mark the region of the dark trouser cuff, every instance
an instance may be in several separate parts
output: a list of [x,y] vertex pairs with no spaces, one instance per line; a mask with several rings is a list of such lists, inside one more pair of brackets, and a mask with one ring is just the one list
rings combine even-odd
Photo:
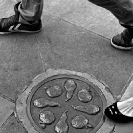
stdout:
[[124,24],[120,22],[119,22],[121,26],[123,26],[125,28],[129,29],[133,28],[133,25],[130,25]]

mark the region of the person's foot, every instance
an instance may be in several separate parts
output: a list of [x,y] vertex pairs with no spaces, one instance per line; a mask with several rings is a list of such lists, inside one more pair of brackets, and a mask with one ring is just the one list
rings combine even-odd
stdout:
[[123,114],[119,111],[117,103],[119,102],[116,102],[114,103],[108,107],[106,108],[104,112],[106,116],[110,119],[115,122],[122,123],[127,123],[133,121],[133,117],[129,116],[127,116]]
[[122,33],[115,36],[111,39],[111,45],[116,48],[122,50],[132,50],[133,48],[133,41],[132,43],[133,35],[133,29],[125,29]]
[[18,10],[18,7],[20,3],[21,2],[17,3],[14,7],[15,15],[12,16],[7,18],[1,18],[0,21],[0,34],[7,34],[17,32],[31,33],[35,33],[40,31],[42,28],[42,24],[41,20],[37,21],[36,23],[30,24],[31,23],[27,24],[24,24],[20,22],[19,23],[19,18],[20,14]]

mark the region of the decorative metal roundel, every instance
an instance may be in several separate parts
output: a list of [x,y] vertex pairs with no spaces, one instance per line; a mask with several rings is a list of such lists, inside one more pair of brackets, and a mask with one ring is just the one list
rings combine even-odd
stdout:
[[62,75],[57,75],[48,78],[41,82],[36,86],[34,87],[32,92],[31,93],[28,98],[27,113],[29,118],[31,122],[35,128],[40,133],[93,133],[97,131],[101,126],[103,123],[103,109],[105,106],[105,99],[102,93],[98,87],[96,88],[88,83],[82,78],[78,76],[72,75],[74,76]]

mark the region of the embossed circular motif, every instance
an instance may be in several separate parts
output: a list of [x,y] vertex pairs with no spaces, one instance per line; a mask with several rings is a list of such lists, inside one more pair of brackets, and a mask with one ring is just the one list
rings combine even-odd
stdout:
[[36,86],[33,90],[33,91],[28,98],[28,102],[27,113],[31,122],[37,130],[41,133],[93,133],[97,131],[101,126],[103,122],[103,106],[105,105],[103,96],[101,92],[98,88],[95,88],[81,78],[77,76],[58,75],[60,76],[54,76],[45,80]]

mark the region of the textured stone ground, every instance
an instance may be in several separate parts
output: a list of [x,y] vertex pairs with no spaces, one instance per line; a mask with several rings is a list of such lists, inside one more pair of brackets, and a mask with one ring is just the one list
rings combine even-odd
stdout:
[[[103,82],[108,86],[112,93],[116,96],[122,95],[121,93],[127,81],[131,75],[133,71],[132,67],[133,65],[133,52],[126,52],[114,49],[110,45],[110,39],[116,34],[122,31],[123,29],[119,24],[115,17],[108,11],[92,4],[86,0],[72,0],[44,0],[44,11],[42,16],[43,28],[41,32],[37,34],[19,34],[17,33],[9,35],[1,35],[0,38],[0,92],[1,96],[0,101],[1,108],[0,109],[0,119],[0,123],[1,127],[0,129],[0,133],[25,133],[27,132],[23,126],[17,120],[14,114],[14,104],[19,94],[23,91],[25,86],[29,84],[32,79],[49,68],[53,68],[56,69],[60,68],[83,72],[90,74],[94,76],[99,80]],[[7,17],[13,14],[13,6],[15,3],[15,1],[4,1],[0,0],[0,17]],[[115,133],[131,133],[133,129],[132,124],[122,125],[117,125],[115,129]],[[9,107],[8,112],[5,104]]]

